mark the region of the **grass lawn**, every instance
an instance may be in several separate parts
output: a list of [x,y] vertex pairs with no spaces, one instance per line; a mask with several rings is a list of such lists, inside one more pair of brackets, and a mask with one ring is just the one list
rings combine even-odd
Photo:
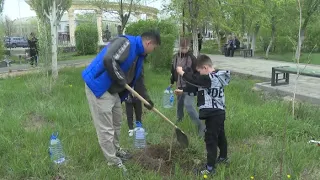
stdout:
[[97,54],[91,55],[77,55],[76,53],[72,52],[70,53],[62,53],[58,54],[58,61],[76,60],[89,59],[91,59],[95,57],[96,55]]
[[[58,61],[62,61],[75,60],[84,60],[93,59],[96,55],[97,54],[93,55],[77,55],[76,53],[72,52],[70,53],[62,53],[58,54]],[[19,58],[20,57],[12,55],[14,56],[10,56],[9,60],[15,61],[16,64],[19,64],[20,62]],[[23,57],[21,61],[23,63],[25,63],[25,59]]]
[[[283,61],[290,62],[295,62],[293,61],[295,54],[295,52],[278,53],[274,53],[270,52],[269,55],[269,60]],[[320,53],[311,53],[313,54],[306,53],[302,53],[300,59],[300,63],[306,63],[320,65]],[[221,52],[218,51],[216,47],[208,46],[203,46],[201,53],[212,54],[217,54],[221,55]],[[263,52],[259,51],[261,52],[255,52],[255,58],[258,58],[265,59],[265,52]],[[235,51],[235,56],[239,56],[239,51]]]
[[[84,85],[80,75],[82,69],[65,69],[60,72],[58,81],[49,92],[48,80],[40,74],[18,77],[4,80],[0,80],[0,175],[1,179],[84,179],[108,179],[112,180],[121,179],[123,175],[118,169],[108,166],[98,144],[95,130],[90,115],[84,91]],[[302,105],[297,109],[298,119],[294,120],[289,118],[290,108],[289,104],[251,90],[256,81],[245,78],[233,77],[232,83],[226,89],[227,111],[226,130],[229,146],[229,155],[231,162],[229,167],[219,166],[214,179],[245,180],[254,175],[254,179],[278,179],[279,174],[282,145],[286,142],[283,172],[284,179],[289,175],[294,179],[316,180],[320,177],[319,148],[315,144],[306,144],[312,137],[316,139],[320,138],[319,118],[320,114],[319,108],[312,108],[307,105]],[[188,179],[192,180],[197,179],[192,172],[193,166],[198,159],[205,163],[205,152],[203,140],[197,137],[195,128],[188,117],[180,124],[181,128],[189,135],[190,147],[185,150],[175,147],[173,153],[173,162],[164,162],[168,157],[168,148],[172,132],[172,128],[158,116],[151,112],[146,112],[143,119],[145,127],[148,133],[147,140],[150,145],[144,152],[134,151],[133,146],[133,138],[129,138],[127,134],[128,127],[124,117],[122,129],[121,142],[122,146],[131,150],[135,153],[135,158],[125,164],[129,170],[130,179],[142,179],[151,180],[172,179],[177,180]],[[163,90],[169,85],[169,73],[165,74],[146,69],[146,84],[157,108],[170,118],[175,121],[175,109],[165,109],[161,108]],[[51,132],[59,132],[68,161],[58,169],[50,163],[48,152],[48,145]],[[285,119],[288,123],[286,141],[283,140],[283,130]],[[175,167],[170,174],[171,167]]]
[[[309,57],[309,53],[303,53],[301,54],[300,63],[306,63],[320,65],[320,53],[312,53]],[[269,58],[270,60],[274,60],[290,62],[294,62],[293,59],[295,55],[295,52],[291,52],[293,53],[288,53],[276,54],[270,53]],[[263,58],[265,57],[265,53],[263,52],[258,52],[254,55],[259,58]]]

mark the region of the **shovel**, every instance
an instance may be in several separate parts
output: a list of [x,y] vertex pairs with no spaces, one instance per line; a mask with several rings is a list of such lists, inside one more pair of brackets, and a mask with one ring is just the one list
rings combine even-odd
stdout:
[[[184,132],[171,121],[165,116],[155,108],[154,109],[154,106],[152,110],[159,115],[166,121],[172,125],[175,129],[177,137],[177,140],[179,143],[183,148],[187,148],[189,144],[188,138]],[[142,102],[147,105],[149,105],[149,103],[142,97],[133,89],[128,85],[126,84],[125,88],[130,92]]]

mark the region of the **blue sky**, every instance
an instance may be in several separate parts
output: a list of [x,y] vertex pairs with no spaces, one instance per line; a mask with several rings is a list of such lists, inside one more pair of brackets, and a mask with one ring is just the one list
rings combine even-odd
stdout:
[[[4,4],[4,8],[3,15],[6,16],[10,17],[10,19],[16,19],[20,17],[27,17],[34,16],[36,15],[34,11],[31,10],[29,5],[23,0],[5,0]],[[147,5],[153,7],[160,9],[161,9],[162,6],[161,5],[165,3],[171,1],[169,0],[142,0],[142,2],[146,2]]]

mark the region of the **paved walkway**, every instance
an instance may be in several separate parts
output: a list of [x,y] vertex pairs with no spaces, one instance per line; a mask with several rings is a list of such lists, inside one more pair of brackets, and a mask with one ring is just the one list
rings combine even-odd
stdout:
[[[234,72],[253,76],[262,78],[268,82],[260,83],[256,84],[256,86],[262,89],[269,91],[278,93],[285,96],[292,96],[294,88],[294,82],[296,78],[296,75],[290,74],[290,81],[289,85],[284,85],[273,87],[272,88],[270,84],[271,72],[272,67],[279,66],[289,66],[296,67],[296,63],[283,62],[279,61],[265,60],[252,58],[234,57],[225,57],[221,55],[209,55],[212,59],[216,67],[223,69],[228,69]],[[320,78],[315,78],[303,76],[300,76],[298,80],[297,93],[297,98],[302,100],[317,104],[320,104]],[[0,74],[8,74],[9,70],[12,72],[17,71],[26,71],[34,69],[28,64],[16,64],[11,67],[7,68],[0,68]],[[92,61],[89,59],[82,59],[84,60],[79,60],[59,61],[58,63],[59,69],[67,66],[78,66],[85,65]],[[307,68],[318,70],[320,71],[320,65],[308,65]],[[304,67],[304,65],[302,64],[299,66]]]
[[[293,74],[290,74],[290,81],[289,85],[283,85],[274,87],[270,86],[271,72],[272,67],[279,66],[289,66],[296,67],[295,63],[277,61],[257,59],[252,58],[234,57],[225,57],[221,55],[209,55],[212,59],[214,63],[217,68],[228,69],[234,72],[259,77],[265,79],[269,82],[257,83],[256,86],[262,89],[273,92],[277,92],[281,95],[288,96],[293,94],[294,87],[294,83],[297,76]],[[298,80],[297,89],[297,99],[317,104],[320,104],[320,78],[316,78],[304,76],[300,76]],[[320,65],[307,65],[306,69],[308,68],[320,71]],[[305,64],[300,64],[300,68],[304,68]]]

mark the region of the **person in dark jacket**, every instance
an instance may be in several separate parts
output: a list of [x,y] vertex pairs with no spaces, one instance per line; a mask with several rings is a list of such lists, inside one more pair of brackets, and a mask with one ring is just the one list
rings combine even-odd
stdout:
[[193,104],[195,100],[194,96],[197,95],[193,92],[196,92],[196,87],[192,86],[187,86],[186,81],[181,77],[183,76],[178,75],[176,71],[176,67],[181,66],[184,70],[192,73],[196,73],[196,58],[189,50],[190,41],[186,38],[181,38],[180,41],[180,49],[178,53],[173,56],[171,71],[171,77],[170,79],[172,87],[175,82],[178,89],[185,89],[185,93],[182,94],[177,96],[177,122],[181,122],[184,116],[184,109],[185,107],[190,117],[194,124],[196,124],[199,136],[203,136],[205,127],[199,119],[198,114]]
[[[129,130],[128,132],[130,137],[133,136],[134,132],[133,124],[134,120],[133,119],[133,114],[135,114],[136,120],[137,121],[139,121],[142,125],[142,102],[136,97],[135,97],[130,93],[125,101],[126,110],[126,114]],[[146,88],[143,82],[143,80],[140,75],[140,78],[138,79],[134,88],[135,91],[143,97],[145,97],[147,96],[146,91],[147,93]],[[142,70],[142,74],[144,73]]]
[[33,66],[35,63],[35,66],[37,66],[38,60],[38,52],[37,43],[38,39],[35,36],[33,32],[31,32],[29,37],[28,38],[28,44],[30,49],[29,50],[30,52],[29,53],[31,58],[30,61],[31,66]]
[[231,36],[233,37],[228,40],[227,51],[227,56],[231,57],[235,56],[234,55],[235,50],[240,48],[240,41],[235,37],[237,36]]
[[[116,37],[107,45],[103,48],[93,60],[90,65],[86,67],[82,73],[82,77],[85,83],[85,90],[90,110],[97,134],[99,143],[104,155],[108,161],[108,165],[114,165],[125,171],[127,171],[122,161],[131,157],[132,156],[121,148],[119,143],[122,115],[122,108],[121,104],[127,97],[129,93],[124,86],[127,84],[134,88],[139,77],[144,84],[144,77],[142,73],[145,56],[154,51],[157,46],[161,44],[160,35],[158,31],[151,30],[143,33],[141,36],[131,36],[129,35]],[[149,103],[149,105],[145,105],[147,109],[151,110],[153,107],[153,103],[148,95],[146,91],[142,94]]]

